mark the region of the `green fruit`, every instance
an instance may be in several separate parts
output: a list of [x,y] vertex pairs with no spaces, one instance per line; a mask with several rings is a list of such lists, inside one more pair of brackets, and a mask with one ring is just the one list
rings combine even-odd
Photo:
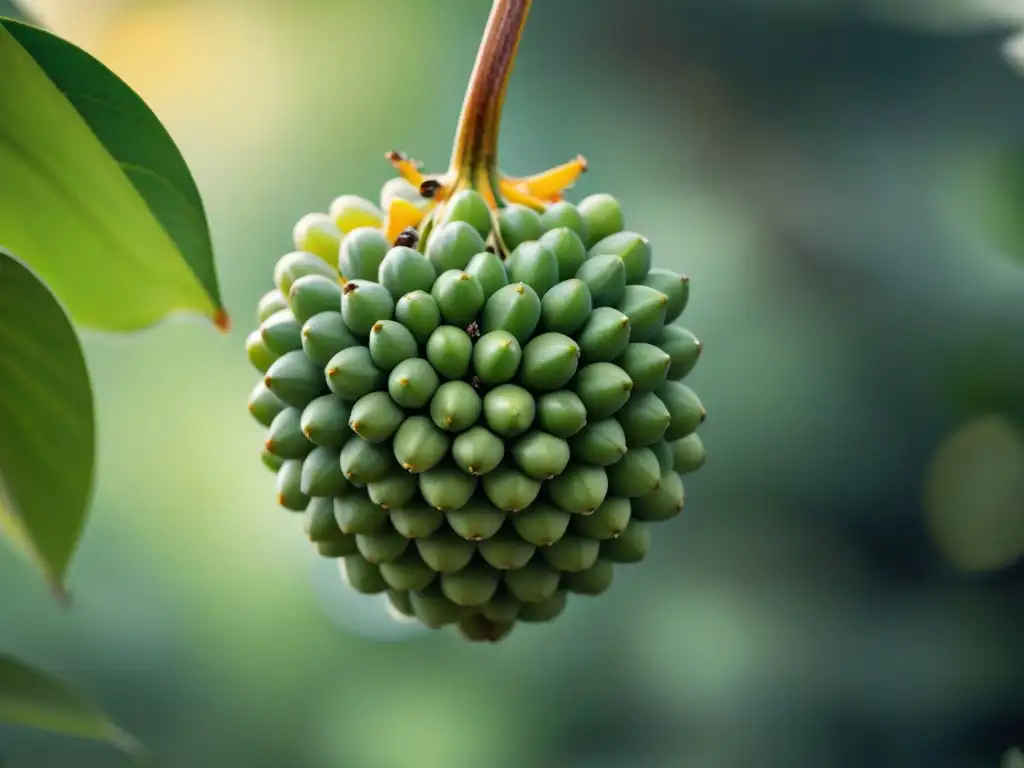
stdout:
[[695,432],[705,418],[705,409],[697,395],[687,386],[678,382],[669,381],[656,390],[664,403],[670,415],[670,423],[665,434],[665,439],[671,441],[683,438]]
[[303,326],[301,332],[301,342],[303,351],[313,364],[325,367],[333,356],[345,349],[360,345],[359,341],[352,335],[345,324],[339,308],[337,311],[321,313],[310,318]]
[[685,494],[682,478],[676,473],[672,471],[661,474],[659,487],[637,500],[635,514],[639,519],[651,522],[661,522],[669,520],[679,515],[684,508]]
[[347,234],[360,227],[370,227],[379,228],[383,223],[384,215],[380,208],[370,201],[356,195],[346,194],[337,197],[332,201],[328,209],[328,214],[340,232]]
[[472,386],[462,381],[449,381],[440,385],[430,403],[430,413],[435,425],[448,432],[460,432],[472,426],[477,422],[482,410],[482,402],[480,397]]
[[556,255],[538,242],[530,241],[519,244],[509,255],[506,261],[506,266],[510,282],[530,285],[541,299],[559,280],[559,265]]
[[587,284],[591,294],[593,305],[597,307],[618,305],[624,294],[626,286],[626,268],[621,259],[613,255],[602,255],[587,259],[574,276]]
[[491,390],[483,397],[483,411],[485,420],[490,430],[504,437],[514,437],[526,432],[533,423],[536,412],[536,404],[532,395],[520,386],[512,384],[503,384]]
[[609,476],[604,468],[585,464],[573,464],[563,473],[546,484],[549,497],[562,509],[571,514],[591,515],[605,500],[609,491]]
[[306,214],[297,221],[293,228],[293,245],[299,250],[314,254],[332,266],[337,262],[342,235],[333,218],[327,214],[318,212]]
[[500,289],[508,285],[509,279],[504,265],[500,257],[494,253],[484,251],[474,256],[470,261],[465,270],[469,274],[475,276],[483,289],[485,300],[489,298]]
[[539,239],[538,243],[555,255],[558,265],[558,280],[564,281],[574,277],[587,258],[587,250],[579,234],[571,228],[566,226],[552,228]]
[[625,266],[627,284],[638,284],[643,282],[647,276],[652,264],[652,249],[648,239],[634,232],[621,231],[601,239],[590,247],[588,255],[591,258],[604,255],[614,255],[620,258]]
[[569,335],[575,334],[587,321],[593,310],[592,302],[589,289],[586,283],[576,278],[571,278],[557,284],[546,293],[542,300],[542,317],[544,326],[547,330]]
[[579,460],[589,464],[605,467],[615,463],[626,453],[628,448],[626,435],[620,423],[614,418],[609,417],[598,421],[591,422],[572,438],[570,445],[573,456]]
[[524,283],[516,282],[501,288],[488,298],[483,309],[481,324],[481,331],[485,334],[501,330],[512,334],[521,345],[525,345],[531,338],[540,320],[542,308],[541,299],[533,288]]
[[615,305],[618,310],[630,318],[632,342],[654,341],[661,333],[665,324],[666,311],[668,300],[666,295],[647,286],[641,285],[627,285],[620,299]]
[[440,466],[419,474],[419,489],[422,496],[428,504],[438,510],[446,512],[460,509],[468,503],[476,490],[478,482],[477,478],[466,474],[454,467]]
[[565,534],[571,519],[570,514],[552,505],[543,503],[536,503],[512,516],[511,520],[515,531],[526,541],[538,547],[544,547],[549,546],[560,540]]
[[601,546],[600,542],[594,539],[573,535],[566,535],[554,544],[541,550],[544,560],[552,567],[562,572],[574,572],[585,571],[594,565],[597,561]]
[[605,592],[612,586],[614,575],[614,564],[607,560],[599,559],[591,568],[579,572],[563,574],[561,581],[562,587],[575,594],[595,596]]
[[550,621],[556,618],[564,611],[567,601],[566,592],[561,590],[551,597],[544,601],[535,603],[524,603],[517,618],[522,622],[533,623],[541,623]]
[[563,334],[548,332],[535,337],[523,348],[520,376],[524,385],[534,391],[549,391],[559,389],[567,384],[576,373],[580,356],[580,348],[573,339]]
[[536,547],[520,538],[516,533],[503,530],[491,537],[477,543],[480,554],[485,561],[494,568],[504,571],[513,570],[524,567],[530,560],[536,551]]
[[440,375],[450,380],[461,379],[468,372],[473,351],[473,344],[469,335],[462,329],[448,325],[442,325],[431,334],[426,344],[426,358]]
[[[405,537],[411,539],[421,539],[432,535],[440,528],[445,521],[445,515],[441,511],[422,503],[414,503],[409,505],[391,509],[390,516],[392,526]],[[418,492],[418,483],[414,475],[405,475],[412,481],[414,493]]]
[[443,319],[454,326],[466,327],[475,319],[485,304],[484,290],[479,280],[468,272],[456,269],[452,269],[442,273],[434,284],[431,293],[440,310]]
[[505,247],[508,251],[512,251],[521,244],[525,242],[538,240],[545,231],[539,214],[526,206],[518,204],[510,204],[498,210],[498,220],[501,237]]
[[377,322],[371,329],[368,347],[372,360],[376,367],[385,372],[389,372],[403,361],[415,357],[418,352],[417,342],[412,332],[398,322],[391,320]]
[[356,545],[354,536],[344,536],[340,538],[315,543],[316,550],[319,555],[326,558],[338,559],[357,554],[358,550]]
[[286,407],[276,415],[269,426],[264,446],[265,450],[272,454],[285,459],[303,459],[314,447],[304,434],[301,428],[301,409]]
[[428,587],[436,578],[437,573],[424,563],[416,551],[408,547],[401,556],[390,561],[380,563],[381,576],[392,589],[405,591],[412,590],[422,590]]
[[466,189],[457,192],[449,199],[444,210],[443,223],[458,222],[465,222],[474,228],[482,238],[486,238],[491,232],[492,224],[490,209],[482,196],[474,190]]
[[494,622],[478,613],[465,616],[458,622],[457,626],[460,634],[471,642],[497,642],[504,638],[514,627],[514,622]]
[[526,603],[532,603],[541,602],[552,597],[558,589],[561,578],[560,572],[542,563],[533,561],[520,569],[507,572],[504,577],[504,582],[510,593],[518,599]]
[[381,531],[374,534],[357,534],[355,538],[358,550],[366,561],[373,564],[396,561],[407,549],[411,541],[394,530],[386,527]]
[[427,589],[420,591],[410,591],[410,599],[415,615],[427,628],[437,628],[457,622],[463,617],[465,609],[456,605],[446,598],[436,583],[430,585]]
[[493,331],[480,337],[474,346],[473,353],[473,370],[482,382],[489,385],[496,385],[510,381],[518,370],[522,355],[522,348],[514,336],[506,331]]
[[344,400],[352,402],[380,388],[385,376],[374,364],[369,349],[364,346],[354,346],[343,349],[329,360],[325,367],[327,385],[334,394]]
[[537,497],[541,488],[541,482],[530,477],[517,469],[506,466],[498,468],[482,477],[482,485],[484,493],[488,499],[498,510],[515,513],[528,507]]
[[379,567],[368,562],[360,554],[352,554],[341,559],[341,572],[342,576],[352,589],[363,594],[378,594],[387,591],[387,585],[380,573]]
[[573,382],[573,388],[584,404],[590,421],[603,419],[614,414],[629,400],[633,386],[633,381],[623,369],[611,363],[600,362],[587,365],[580,369]]
[[688,303],[689,293],[689,278],[665,269],[651,269],[641,283],[666,295],[668,299],[665,322],[666,324],[671,323],[679,317],[685,309]]
[[644,496],[657,488],[660,482],[661,469],[654,451],[649,448],[636,448],[628,451],[620,461],[608,467],[608,486],[612,495],[633,498]]
[[341,304],[342,288],[336,279],[327,278],[321,275],[307,275],[295,280],[289,292],[289,304],[292,312],[299,323],[304,323],[314,316],[321,313],[337,311]]
[[612,307],[599,307],[590,314],[577,338],[581,351],[581,358],[587,364],[595,362],[612,362],[626,350],[629,343],[631,328],[629,318]]
[[349,426],[353,432],[364,440],[373,443],[382,443],[392,436],[405,419],[405,415],[401,408],[393,402],[386,391],[375,391],[363,396],[352,405],[350,413]]
[[630,500],[625,497],[608,497],[591,515],[573,515],[571,524],[573,531],[582,536],[597,540],[611,539],[620,535],[627,527],[631,519],[632,509]]
[[271,351],[264,341],[260,331],[257,330],[250,333],[246,339],[246,349],[247,357],[251,365],[260,373],[266,373],[272,363],[277,359],[279,355]]
[[284,297],[288,296],[294,281],[305,275],[318,274],[333,280],[338,279],[338,273],[333,264],[328,264],[319,256],[302,250],[298,250],[289,253],[279,259],[274,268],[274,284],[280,292],[284,304],[277,309],[284,308],[288,306]]
[[276,474],[283,464],[285,460],[263,449],[260,453],[261,459],[262,462],[267,469]]
[[311,499],[304,513],[303,522],[303,527],[308,539],[312,542],[332,541],[347,538],[338,527],[334,514],[334,499],[329,497],[320,497]]
[[702,349],[700,341],[688,330],[672,325],[666,325],[656,344],[671,357],[671,363],[668,373],[668,379],[676,381],[681,380],[694,369],[699,359]]
[[337,257],[340,274],[347,282],[356,281],[376,281],[381,264],[391,245],[378,227],[364,227],[355,228],[346,234],[340,248],[340,252]]
[[453,532],[442,529],[429,537],[415,540],[415,545],[421,558],[430,568],[439,573],[453,573],[465,568],[473,558],[477,548],[476,544],[460,537]]
[[648,446],[654,451],[663,474],[670,471],[674,471],[674,459],[671,447],[668,441],[662,439]]
[[486,250],[486,244],[480,233],[470,224],[464,221],[451,221],[436,229],[430,234],[425,253],[439,275],[449,270],[464,270],[473,256]]
[[339,529],[346,535],[371,534],[386,530],[389,520],[387,511],[372,503],[365,495],[353,493],[342,497],[334,499],[334,517]]
[[[415,620],[415,615],[409,595],[409,591],[392,589],[387,592],[389,614],[398,621],[409,620],[407,619]],[[384,573],[382,569],[382,577]]]
[[301,480],[301,491],[308,496],[325,497],[344,496],[350,487],[343,473],[339,463],[340,451],[336,449],[318,446],[311,451],[303,461]]
[[481,565],[471,565],[455,573],[445,573],[440,576],[440,584],[443,594],[456,605],[467,607],[477,607],[487,603],[496,592],[500,582],[499,575],[491,568]]
[[541,431],[534,430],[518,440],[513,448],[512,453],[516,463],[525,474],[537,480],[544,480],[552,478],[562,473],[568,464],[570,457],[569,443],[562,439]]
[[351,280],[344,285],[341,305],[342,315],[349,330],[358,337],[365,338],[369,336],[372,328],[380,321],[392,319],[394,309],[394,303],[390,293],[380,284],[363,280]]
[[439,385],[439,379],[433,367],[426,360],[419,358],[410,358],[398,363],[391,372],[388,379],[388,391],[392,399],[403,408],[415,410],[424,407],[433,396]]
[[630,448],[646,447],[656,443],[665,435],[671,419],[671,415],[665,405],[655,393],[646,393],[632,396],[630,400],[615,416],[625,432],[627,444]]
[[259,382],[251,392],[248,402],[248,410],[255,420],[264,427],[269,427],[273,421],[287,406],[269,390],[263,382]]
[[277,503],[282,507],[291,511],[304,512],[309,502],[309,496],[301,491],[302,459],[288,459],[283,462],[277,473]]
[[395,468],[378,480],[367,483],[366,488],[368,496],[372,502],[385,509],[392,510],[405,507],[414,497],[419,489],[415,476],[403,470]]
[[418,474],[434,468],[447,454],[451,439],[426,416],[411,416],[404,421],[394,435],[393,446],[394,457],[404,470],[414,474]]
[[452,444],[452,454],[453,458],[462,471],[472,475],[484,475],[494,470],[503,460],[505,451],[505,445],[503,440],[481,426],[476,426],[457,436]]
[[415,249],[404,246],[396,246],[387,251],[378,269],[377,282],[384,286],[393,297],[400,297],[415,291],[429,292],[437,276],[434,267],[426,257]]
[[536,401],[536,417],[538,425],[547,432],[557,437],[568,438],[579,432],[587,424],[587,411],[581,399],[573,392],[564,390],[542,394]]
[[638,519],[633,519],[622,533],[616,538],[602,541],[600,555],[601,559],[617,563],[636,563],[642,561],[650,549],[650,525]]
[[706,450],[702,440],[698,434],[694,433],[684,438],[673,441],[669,444],[672,451],[674,471],[680,474],[686,474],[694,472],[703,467],[706,461]]
[[480,615],[487,620],[499,624],[511,623],[515,621],[523,603],[512,595],[506,586],[502,585],[488,603],[480,608]]
[[465,507],[445,513],[448,525],[457,535],[469,541],[480,541],[491,538],[501,529],[508,516],[506,512],[501,511],[481,500],[473,499]]
[[388,445],[370,442],[355,436],[346,442],[340,453],[340,465],[346,478],[354,484],[361,486],[382,479],[393,465],[393,459]]
[[588,235],[587,240],[588,247],[607,237],[623,230],[625,225],[623,213],[619,202],[611,195],[604,193],[596,193],[585,198],[576,206],[586,225]]
[[353,436],[348,425],[350,411],[346,404],[331,393],[314,399],[302,410],[300,422],[301,431],[310,442],[319,446],[339,449]]
[[581,248],[585,256],[585,247],[584,242],[588,239],[587,224],[575,205],[568,201],[563,200],[548,205],[541,215],[543,229],[548,232],[562,228],[567,228],[573,231],[581,241]]
[[289,308],[277,312],[262,323],[259,330],[263,343],[270,352],[277,356],[281,356],[289,352],[301,349],[301,324]]
[[257,306],[257,320],[260,324],[277,312],[284,309],[290,309],[285,295],[279,289],[275,288],[264,294],[260,299]]
[[406,294],[399,299],[396,305],[395,318],[413,333],[419,343],[423,345],[440,324],[441,318],[440,311],[436,302],[430,294],[420,289]]

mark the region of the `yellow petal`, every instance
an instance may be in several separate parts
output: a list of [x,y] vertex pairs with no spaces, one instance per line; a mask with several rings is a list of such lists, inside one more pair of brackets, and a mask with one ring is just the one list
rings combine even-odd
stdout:
[[401,232],[410,227],[415,227],[424,219],[425,212],[408,201],[398,198],[393,198],[389,204],[384,230],[385,236],[392,244]]

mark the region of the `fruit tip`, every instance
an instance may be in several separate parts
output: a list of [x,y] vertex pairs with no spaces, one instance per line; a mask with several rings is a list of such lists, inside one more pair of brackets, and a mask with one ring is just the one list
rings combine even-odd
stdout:
[[343,289],[343,294],[348,294],[356,290],[358,286],[358,284],[354,282],[346,282]]
[[382,331],[384,326],[382,322],[378,321],[371,327],[371,331],[378,333]]
[[579,167],[581,173],[586,173],[589,169],[589,162],[585,156],[581,154],[578,154],[576,160]]
[[216,310],[212,319],[215,326],[221,333],[225,334],[229,333],[232,327],[232,322],[226,310],[221,307]]

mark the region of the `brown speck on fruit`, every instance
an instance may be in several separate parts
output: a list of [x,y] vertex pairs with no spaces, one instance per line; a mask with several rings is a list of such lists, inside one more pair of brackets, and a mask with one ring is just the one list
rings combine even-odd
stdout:
[[620,327],[625,328],[629,326],[630,325],[630,321],[628,317],[624,316],[622,320],[620,322]]
[[707,416],[707,414],[706,409],[702,407],[701,410],[700,418],[700,422],[702,423],[706,420]]
[[411,472],[415,469],[414,465],[407,463],[406,463],[402,465],[404,470]]
[[515,290],[517,293],[521,295],[525,293],[525,287],[523,283],[518,283],[516,286]]
[[702,341],[698,340],[696,342],[696,346],[698,355],[700,355],[702,351],[703,347]]
[[445,425],[450,427],[453,423],[453,419],[450,415],[444,419],[444,421]]
[[687,275],[681,275],[680,278],[681,283],[685,284],[689,284],[690,280],[689,276]]
[[277,501],[278,505],[283,506],[284,506],[286,501],[285,496],[282,492],[277,495]]
[[383,328],[384,327],[382,322],[379,321],[373,325],[371,329],[373,332],[377,332],[379,333]]
[[429,199],[434,197],[438,191],[442,187],[441,183],[434,179],[426,179],[420,184],[419,191],[422,197]]
[[312,433],[312,428],[308,425],[302,430],[304,435],[308,438],[310,438]]
[[487,245],[486,247],[486,251],[493,254],[497,252],[495,246],[491,245]]
[[395,246],[415,247],[419,241],[419,234],[415,228],[409,227],[399,233],[394,243]]
[[404,387],[409,385],[411,383],[409,378],[406,376],[402,376],[396,381],[399,385]]
[[272,439],[267,439],[264,445],[265,450],[268,452],[273,453],[274,447],[275,447],[274,443]]
[[480,328],[478,322],[473,321],[470,325],[466,327],[465,332],[474,340],[480,337]]
[[344,294],[348,294],[358,289],[358,284],[354,282],[348,282],[344,285],[343,292]]
[[360,422],[356,420],[349,422],[349,425],[353,432],[358,433],[361,426]]
[[339,373],[339,369],[335,366],[330,368],[326,372],[328,377],[334,377]]
[[479,390],[483,387],[483,383],[482,379],[478,376],[473,376],[471,380],[471,385],[474,389]]
[[349,471],[345,473],[345,474],[347,478],[352,479],[353,477],[353,473],[350,471]]

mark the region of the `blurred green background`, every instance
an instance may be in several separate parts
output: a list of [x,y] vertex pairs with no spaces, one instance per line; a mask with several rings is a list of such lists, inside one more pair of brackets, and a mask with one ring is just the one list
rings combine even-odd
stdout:
[[[1013,29],[1013,3],[912,0],[537,0],[507,100],[501,147],[504,170],[527,174],[584,153],[591,166],[571,197],[609,190],[622,200],[629,226],[651,236],[659,264],[691,276],[692,300],[683,321],[705,343],[704,357],[690,380],[707,405],[708,466],[687,480],[687,510],[660,533],[645,564],[622,570],[605,597],[575,600],[553,624],[520,627],[500,646],[479,647],[392,621],[380,599],[354,595],[304,540],[298,520],[274,505],[273,480],[257,459],[262,433],[244,407],[254,379],[242,343],[296,219],[346,191],[374,198],[391,173],[383,152],[404,149],[433,170],[443,169],[489,0],[39,0],[23,3],[44,24],[92,52],[138,90],[172,131],[204,192],[233,332],[227,339],[198,321],[174,322],[128,338],[86,337],[86,350],[98,396],[100,466],[91,519],[70,577],[75,607],[63,612],[20,559],[0,550],[0,645],[80,686],[150,747],[164,766],[398,768],[995,768],[1005,748],[1024,741],[1024,267],[993,247],[974,230],[978,173],[991,154],[1024,142],[1024,81],[1000,51]],[[0,756],[13,768],[125,765],[106,747],[0,726]]]

